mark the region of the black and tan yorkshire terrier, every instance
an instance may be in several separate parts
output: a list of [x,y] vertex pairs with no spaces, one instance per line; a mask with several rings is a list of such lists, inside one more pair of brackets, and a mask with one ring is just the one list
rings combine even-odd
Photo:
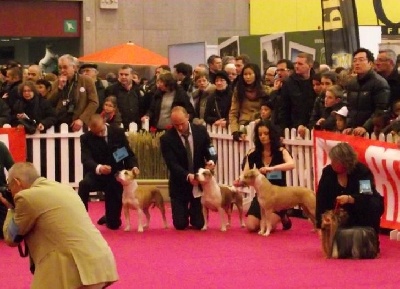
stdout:
[[372,259],[377,257],[378,252],[377,237],[374,229],[370,227],[346,227],[348,219],[348,215],[346,211],[342,209],[335,208],[335,210],[329,210],[322,215],[321,233],[322,247],[323,252],[326,258],[345,259],[345,258],[360,259]]

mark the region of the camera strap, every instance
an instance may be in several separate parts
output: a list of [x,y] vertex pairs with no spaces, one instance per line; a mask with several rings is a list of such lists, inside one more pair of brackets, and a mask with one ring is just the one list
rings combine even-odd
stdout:
[[25,242],[25,240],[22,241],[22,242],[18,244],[18,250],[21,257],[28,257],[29,255],[29,249]]
[[[76,88],[76,85],[78,81],[78,76],[79,75],[75,74],[73,80],[69,84],[67,88],[67,96],[63,98],[69,101],[69,102],[73,102],[74,100],[72,93],[73,89]],[[65,93],[65,90],[64,91]]]

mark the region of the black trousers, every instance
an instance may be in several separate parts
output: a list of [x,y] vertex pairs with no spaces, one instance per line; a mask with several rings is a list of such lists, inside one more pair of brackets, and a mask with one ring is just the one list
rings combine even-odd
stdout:
[[7,208],[4,204],[0,202],[0,239],[4,239],[3,231],[3,227],[4,223],[7,213]]
[[202,212],[201,198],[194,198],[192,195],[189,199],[171,198],[171,204],[173,224],[176,230],[183,230],[189,226],[189,222],[195,229],[201,229],[204,225],[204,220]]
[[79,186],[78,193],[84,204],[87,211],[88,209],[89,193],[95,191],[103,191],[105,195],[105,210],[106,222],[107,226],[111,229],[118,229],[121,225],[122,194],[122,185],[115,179],[114,174],[104,175],[98,175],[92,172],[90,172],[85,174],[84,179],[80,181]]

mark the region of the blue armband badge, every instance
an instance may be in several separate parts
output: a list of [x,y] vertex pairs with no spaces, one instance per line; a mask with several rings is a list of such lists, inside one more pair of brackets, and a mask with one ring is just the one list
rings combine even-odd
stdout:
[[113,156],[114,158],[117,163],[129,156],[127,149],[124,147],[122,147],[118,149],[113,153]]
[[267,175],[266,176],[268,180],[281,180],[282,178],[282,171],[274,171],[267,173]]
[[371,195],[373,194],[372,190],[371,181],[369,180],[360,180],[359,183],[359,193],[364,194]]

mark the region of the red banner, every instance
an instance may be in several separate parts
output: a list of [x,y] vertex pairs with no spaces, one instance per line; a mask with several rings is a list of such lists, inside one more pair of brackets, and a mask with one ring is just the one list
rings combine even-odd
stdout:
[[317,187],[323,168],[330,163],[328,155],[330,149],[339,142],[348,142],[357,152],[359,161],[365,164],[370,168],[374,175],[377,190],[385,198],[385,211],[381,219],[381,227],[395,229],[400,229],[400,211],[399,207],[400,197],[400,151],[395,144],[373,140],[365,139],[361,137],[349,136],[330,132],[318,131],[314,131],[314,173],[315,189]]
[[26,161],[26,137],[24,129],[16,128],[0,128],[0,141],[1,141],[9,148],[11,155],[12,155],[15,162],[19,162]]

